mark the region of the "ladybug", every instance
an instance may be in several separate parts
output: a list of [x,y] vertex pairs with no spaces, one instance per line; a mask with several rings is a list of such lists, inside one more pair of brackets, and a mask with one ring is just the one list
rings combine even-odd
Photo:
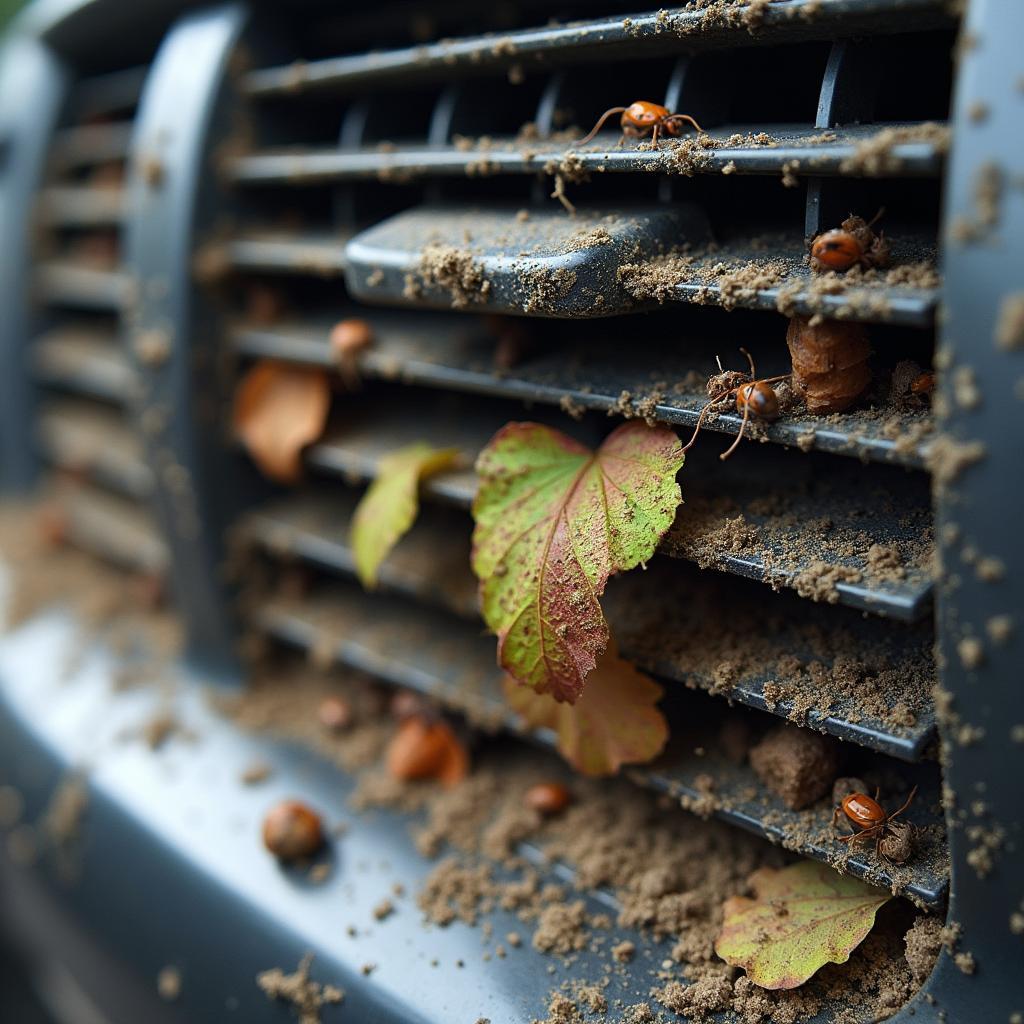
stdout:
[[625,107],[621,106],[610,108],[601,115],[594,127],[577,145],[585,145],[593,139],[612,115],[621,114],[620,123],[623,136],[637,138],[652,134],[652,141],[656,146],[660,132],[677,137],[683,130],[682,122],[688,122],[698,132],[704,131],[690,115],[671,113],[667,107],[650,101],[638,100]]

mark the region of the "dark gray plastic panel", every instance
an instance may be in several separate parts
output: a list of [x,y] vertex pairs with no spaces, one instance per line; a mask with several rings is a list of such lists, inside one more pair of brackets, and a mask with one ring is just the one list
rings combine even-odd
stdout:
[[634,258],[654,255],[687,242],[698,246],[711,238],[706,216],[694,205],[601,209],[582,208],[572,218],[560,207],[530,210],[524,217],[518,207],[493,205],[477,208],[464,204],[427,205],[401,213],[355,236],[346,247],[346,281],[353,296],[369,303],[401,304],[440,309],[454,308],[558,317],[608,316],[637,306],[617,277],[618,267],[628,253]]

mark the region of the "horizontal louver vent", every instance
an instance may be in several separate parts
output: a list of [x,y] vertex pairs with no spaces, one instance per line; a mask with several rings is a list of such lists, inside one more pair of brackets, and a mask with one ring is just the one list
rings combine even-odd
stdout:
[[[252,149],[223,155],[219,168],[238,200],[238,217],[197,252],[196,272],[232,305],[225,351],[241,371],[260,358],[334,370],[329,328],[347,315],[369,320],[375,341],[359,361],[360,394],[338,392],[327,433],[305,452],[306,481],[282,497],[278,491],[236,523],[234,542],[259,552],[239,612],[253,629],[330,660],[430,694],[484,727],[522,730],[505,706],[492,640],[482,636],[468,560],[475,457],[498,427],[513,419],[541,420],[593,444],[610,430],[609,417],[641,417],[690,432],[698,423],[716,356],[738,369],[748,348],[765,377],[789,372],[786,316],[815,314],[863,324],[873,347],[871,387],[853,410],[816,416],[797,403],[776,423],[756,426],[728,463],[716,457],[742,425],[735,411],[711,417],[680,478],[685,502],[651,569],[611,582],[606,606],[623,654],[669,684],[670,751],[661,762],[632,771],[636,781],[823,861],[842,860],[825,804],[790,812],[749,767],[730,761],[716,738],[727,722],[758,732],[777,717],[842,739],[846,768],[894,796],[921,787],[909,817],[922,828],[920,852],[904,866],[887,865],[862,848],[851,852],[847,869],[937,910],[947,896],[948,873],[933,699],[932,516],[928,474],[936,441],[929,401],[907,395],[906,374],[930,369],[939,292],[938,205],[946,151],[953,25],[944,3],[782,2],[748,8],[664,12],[431,43],[329,57],[312,41],[294,62],[247,71],[239,84],[253,112]],[[418,439],[460,450],[462,466],[426,482],[422,518],[382,568],[380,594],[365,595],[356,584],[347,527],[359,496],[387,453]],[[869,218],[881,207],[892,267],[823,279],[807,266],[807,239],[855,212]],[[654,146],[607,129],[582,146],[576,144],[604,109],[647,98],[692,115],[704,129]]]

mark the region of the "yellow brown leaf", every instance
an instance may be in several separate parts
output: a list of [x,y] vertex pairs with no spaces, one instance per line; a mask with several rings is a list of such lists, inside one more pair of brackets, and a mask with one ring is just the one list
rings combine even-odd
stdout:
[[300,479],[302,449],[322,436],[330,405],[330,388],[327,376],[321,369],[293,365],[273,360],[260,360],[252,366],[242,379],[236,392],[233,413],[234,432],[245,445],[250,455],[265,475],[278,482],[292,484]]

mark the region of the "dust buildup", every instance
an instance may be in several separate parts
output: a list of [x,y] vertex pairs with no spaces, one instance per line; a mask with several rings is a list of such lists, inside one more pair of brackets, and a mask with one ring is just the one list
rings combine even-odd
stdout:
[[64,669],[69,678],[78,669],[81,658],[93,643],[103,640],[114,660],[114,683],[119,688],[167,681],[167,669],[180,652],[182,640],[180,621],[168,609],[152,603],[152,579],[143,573],[136,574],[114,567],[89,552],[75,547],[66,534],[65,502],[74,498],[74,488],[45,490],[42,500],[20,503],[6,503],[0,511],[0,550],[11,579],[6,604],[5,628],[14,628],[55,604],[71,608],[78,631]]
[[925,454],[925,462],[938,486],[943,487],[957,480],[967,468],[983,460],[987,452],[986,446],[981,441],[961,441],[948,435],[939,434],[928,444]]
[[321,1024],[321,1009],[326,1006],[340,1004],[344,998],[344,991],[332,985],[323,985],[312,980],[309,976],[314,954],[308,953],[302,958],[296,972],[286,973],[280,968],[276,967],[259,974],[256,979],[257,984],[270,1000],[277,1000],[291,1004],[298,1016],[299,1024]]
[[534,948],[544,952],[567,953],[584,949],[587,945],[588,937],[586,926],[586,908],[582,899],[570,903],[554,904],[545,908],[541,913],[532,939]]
[[856,144],[853,155],[840,163],[840,171],[844,174],[860,174],[868,176],[891,174],[902,167],[902,159],[895,151],[898,146],[910,143],[928,143],[939,153],[947,153],[950,143],[951,134],[948,126],[934,122],[926,122],[915,126],[884,129]]
[[[382,756],[394,729],[393,721],[382,712],[387,705],[385,692],[359,673],[340,671],[329,673],[291,662],[286,670],[271,660],[261,666],[242,693],[216,697],[215,704],[244,728],[302,742],[344,770],[353,771],[376,764]],[[325,698],[341,696],[353,709],[353,726],[342,733],[324,730],[317,713]],[[262,781],[264,765],[257,765],[255,778],[243,780],[250,784]]]
[[727,977],[712,975],[708,975],[689,985],[685,985],[673,980],[659,990],[654,990],[654,998],[666,1008],[677,1014],[684,1015],[693,1024],[700,1024],[709,1019],[710,1015],[731,1008],[734,1000],[733,984]]
[[838,747],[834,740],[816,733],[783,724],[769,732],[749,753],[750,763],[757,775],[770,790],[780,796],[789,809],[799,810],[812,804],[831,790],[839,765]]
[[996,344],[998,348],[1009,351],[1024,348],[1024,292],[1015,292],[1005,296],[1001,301],[995,333]]
[[470,253],[450,246],[438,245],[429,245],[423,249],[417,274],[408,276],[404,293],[407,298],[418,299],[423,285],[442,289],[449,294],[453,308],[465,308],[473,304],[485,302],[491,290],[491,282],[485,278],[483,270]]
[[181,971],[175,966],[169,965],[160,969],[157,976],[157,988],[158,994],[163,1000],[171,1002],[176,1001],[180,996],[183,984]]
[[[797,993],[763,993],[713,954],[724,898],[746,892],[750,873],[763,866],[782,867],[790,855],[756,838],[717,822],[701,822],[672,808],[667,800],[637,789],[625,780],[573,782],[574,802],[561,816],[545,817],[523,807],[523,796],[536,782],[559,776],[546,755],[518,746],[491,746],[480,752],[473,773],[454,791],[422,783],[367,784],[378,779],[382,744],[376,743],[376,758],[364,752],[358,789],[361,806],[382,805],[420,809],[411,827],[417,847],[428,857],[441,856],[416,895],[417,905],[428,921],[443,927],[457,920],[490,929],[487,915],[499,908],[516,916],[524,925],[532,948],[570,963],[582,950],[603,951],[609,972],[633,972],[638,944],[628,941],[607,945],[608,914],[589,911],[582,894],[597,887],[615,894],[617,924],[668,940],[666,964],[651,982],[650,998],[666,1008],[683,1007],[697,1022],[720,1006],[748,1022],[797,1021],[835,1003],[863,1002],[881,1017],[899,1007],[912,990],[910,966],[903,957],[902,939],[909,921],[895,928],[880,925],[838,972],[822,972]],[[371,690],[366,680],[352,686],[326,676],[317,682],[305,667],[297,673],[298,687],[278,667],[254,696],[235,705],[238,717],[337,753],[351,734],[331,734],[321,728],[315,716],[326,687],[354,703],[353,730],[394,729],[385,701],[378,694],[368,706],[358,703],[358,690]],[[549,1020],[586,1020],[610,1003],[598,986],[576,979],[548,997]],[[552,884],[520,854],[523,840],[540,850],[546,863],[560,862],[575,872],[567,885]],[[629,1006],[609,1006],[622,1019],[658,1021],[657,1003],[644,1001],[647,991],[637,991]],[[271,972],[270,990],[283,993],[283,981],[303,993],[303,978]],[[517,931],[506,936],[510,948],[524,943]]]

